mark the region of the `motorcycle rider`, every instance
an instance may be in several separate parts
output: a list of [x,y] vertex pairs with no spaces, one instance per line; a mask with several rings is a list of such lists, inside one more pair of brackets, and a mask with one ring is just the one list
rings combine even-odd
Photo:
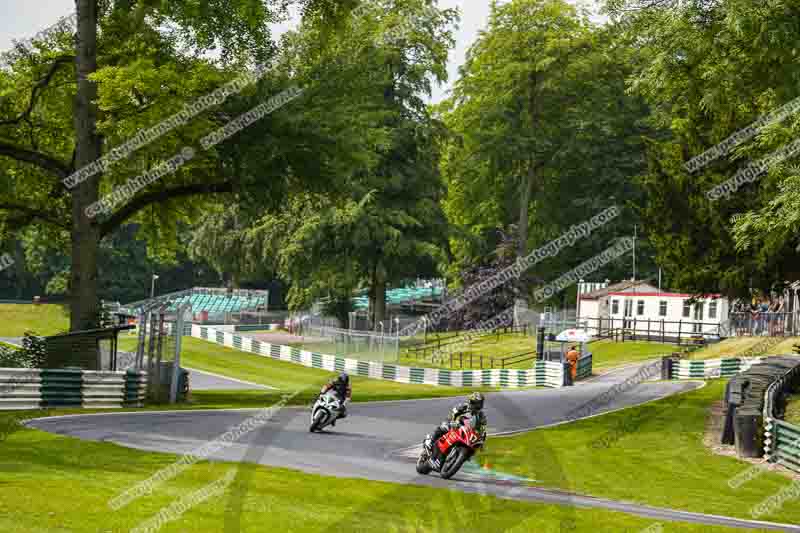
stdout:
[[428,435],[424,445],[435,463],[439,461],[441,452],[435,443],[451,429],[460,426],[460,419],[468,413],[471,417],[474,428],[481,434],[485,434],[486,422],[486,416],[483,411],[484,401],[483,395],[479,392],[475,392],[463,403],[455,407],[451,411],[451,419],[442,423],[436,429],[433,435]]
[[336,379],[330,381],[321,389],[320,396],[332,389],[340,401],[342,406],[338,417],[330,424],[334,427],[338,418],[343,418],[347,417],[346,408],[347,403],[351,400],[352,390],[348,374],[346,372],[342,372]]

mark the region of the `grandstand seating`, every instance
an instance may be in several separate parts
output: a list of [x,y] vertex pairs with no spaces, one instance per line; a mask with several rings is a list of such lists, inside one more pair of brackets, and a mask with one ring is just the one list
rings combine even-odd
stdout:
[[[435,298],[441,296],[442,292],[442,288],[438,287],[428,288],[408,287],[404,288],[393,289],[386,292],[386,302],[390,305],[398,305],[415,303],[427,298]],[[368,308],[369,302],[369,298],[365,296],[360,296],[353,299],[356,309],[364,309]]]
[[144,306],[155,301],[169,303],[168,311],[176,311],[179,305],[191,303],[193,313],[207,312],[211,315],[218,315],[226,313],[236,313],[256,311],[260,308],[266,308],[268,295],[265,291],[250,291],[246,290],[229,292],[224,289],[213,289],[194,288],[183,291],[162,295],[154,300],[144,300],[127,304],[126,309],[136,312]]
[[196,294],[186,295],[173,301],[170,310],[176,310],[178,306],[187,302],[191,303],[193,312],[206,311],[211,314],[216,313],[238,313],[244,311],[255,311],[259,306],[263,307],[266,306],[266,297],[246,297],[208,294]]

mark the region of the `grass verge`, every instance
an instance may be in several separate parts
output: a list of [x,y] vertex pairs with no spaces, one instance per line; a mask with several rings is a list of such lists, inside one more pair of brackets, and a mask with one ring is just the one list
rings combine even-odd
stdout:
[[588,344],[587,348],[593,355],[592,366],[595,373],[599,370],[604,370],[623,365],[642,361],[670,354],[678,349],[678,345],[652,342],[633,341],[619,342],[608,340],[598,340]]
[[[732,458],[714,455],[702,444],[710,405],[722,397],[725,381],[713,381],[702,389],[637,407],[565,425],[515,436],[490,439],[489,447],[482,459],[496,469],[537,480],[536,484],[609,498],[671,508],[752,519],[749,513],[751,508],[792,482],[779,474],[766,473],[734,490],[727,481],[752,466]],[[794,502],[788,502],[779,510],[760,519],[800,524],[800,507]],[[553,448],[553,456],[544,461],[539,459],[538,450]]]
[[738,337],[723,340],[700,349],[690,354],[688,358],[699,360],[707,359],[728,358],[747,356],[751,357],[767,355],[780,355],[793,354],[793,345],[800,343],[800,337],[777,338],[773,337]]
[[[88,442],[29,429],[18,429],[0,442],[0,530],[11,533],[96,532],[128,531],[142,525],[165,510],[216,482],[225,491],[191,507],[159,528],[163,533],[222,531],[235,524],[241,532],[271,531],[316,532],[335,530],[361,532],[512,532],[537,531],[553,533],[568,530],[574,532],[639,532],[653,525],[655,521],[615,512],[588,509],[569,512],[558,506],[506,500],[445,490],[352,479],[316,476],[291,470],[217,462],[194,464],[173,478],[157,486],[153,492],[134,501],[115,513],[109,507],[108,500],[175,462],[178,456],[132,450],[108,443]],[[734,531],[730,529],[665,522],[663,531],[693,533]],[[220,483],[227,474],[237,474],[230,484]]]
[[39,305],[27,304],[0,304],[0,337],[22,337],[27,330],[45,336],[63,332],[69,329],[69,315],[66,307],[56,304],[43,304]]
[[784,418],[786,422],[797,425],[800,425],[800,391],[796,391],[790,396],[787,403]]
[[[310,368],[293,363],[276,360],[222,346],[199,339],[184,336],[182,344],[181,362],[184,366],[286,390],[309,389],[297,397],[299,403],[306,403],[317,394],[322,385],[333,377],[335,373],[319,369]],[[423,385],[414,385],[352,376],[353,402],[388,400],[431,398],[465,395],[475,390],[487,391],[496,390],[488,388],[464,388]],[[132,349],[135,345],[136,340],[130,338],[120,342],[121,349]],[[277,392],[264,391],[264,398],[276,397]],[[254,397],[258,397],[258,393],[253,392]]]

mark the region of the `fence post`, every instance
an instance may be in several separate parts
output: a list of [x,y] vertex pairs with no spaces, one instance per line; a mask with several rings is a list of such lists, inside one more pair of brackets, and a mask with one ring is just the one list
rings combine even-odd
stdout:
[[665,343],[665,321],[662,317],[661,321],[662,323],[661,331],[662,335],[661,334],[662,342],[663,343]]
[[681,343],[681,337],[682,323],[682,319],[679,320],[678,339],[678,344],[680,347]]
[[649,343],[651,339],[650,338],[651,320],[650,318],[649,318],[648,319],[648,323],[647,336],[647,340]]

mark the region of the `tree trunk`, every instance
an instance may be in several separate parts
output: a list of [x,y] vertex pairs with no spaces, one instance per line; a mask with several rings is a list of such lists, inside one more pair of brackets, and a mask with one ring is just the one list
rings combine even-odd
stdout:
[[[527,175],[522,181],[520,194],[520,209],[518,227],[518,257],[521,259],[527,255],[528,251],[527,247],[529,224],[529,207],[535,183],[536,175],[536,167],[531,160]],[[527,287],[524,281],[525,273],[517,280],[513,281],[517,286],[517,298],[514,304],[524,307],[528,305]]]
[[377,327],[377,323],[384,321],[386,318],[386,281],[380,274],[375,281],[375,324]]
[[520,207],[518,227],[518,254],[519,258],[524,258],[527,254],[528,229],[529,223],[529,206],[535,181],[535,166],[531,161],[527,175],[523,180],[521,184],[520,199]]
[[[94,328],[97,324],[99,304],[97,290],[97,260],[99,244],[99,226],[87,217],[85,209],[98,199],[100,174],[96,174],[75,186],[72,192],[72,226],[71,235],[72,245],[70,291],[70,331]],[[96,131],[97,113],[95,102],[97,98],[97,86],[87,78],[97,70],[97,23],[98,17],[96,0],[76,0],[77,17],[76,62],[77,89],[74,108],[74,122],[76,138],[75,168],[79,169],[98,159],[101,153],[101,141]]]
[[386,317],[386,275],[379,263],[373,270],[373,275],[371,291],[373,299],[373,330],[379,330],[378,323],[384,321]]
[[15,296],[17,300],[23,300],[29,284],[29,277],[27,273],[26,264],[23,246],[21,240],[16,240],[14,243],[14,253],[16,284],[16,292]]

